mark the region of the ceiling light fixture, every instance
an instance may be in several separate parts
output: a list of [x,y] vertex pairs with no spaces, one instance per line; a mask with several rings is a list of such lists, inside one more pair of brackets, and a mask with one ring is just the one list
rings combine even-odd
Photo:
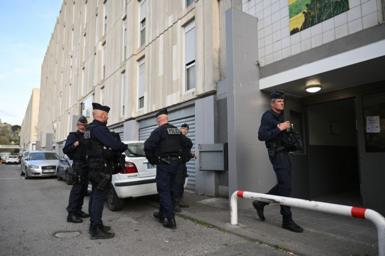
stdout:
[[319,79],[314,79],[307,81],[305,87],[306,92],[311,93],[315,93],[319,92],[322,88],[321,84]]

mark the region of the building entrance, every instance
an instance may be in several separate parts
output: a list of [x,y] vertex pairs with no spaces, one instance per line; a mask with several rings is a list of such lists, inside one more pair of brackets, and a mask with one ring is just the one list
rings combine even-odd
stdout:
[[357,127],[356,108],[355,97],[346,99],[326,102],[307,106],[306,109],[308,134],[307,143],[307,159],[309,186],[309,194],[310,198],[324,201],[347,204],[361,204],[359,160],[359,154],[357,134]]

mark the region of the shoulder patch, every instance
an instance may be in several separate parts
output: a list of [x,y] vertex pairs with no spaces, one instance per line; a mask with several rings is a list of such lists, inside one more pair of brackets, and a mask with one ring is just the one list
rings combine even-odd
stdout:
[[167,131],[168,135],[179,135],[181,134],[178,128],[167,128]]
[[84,136],[84,139],[91,139],[91,135],[89,130],[86,130],[83,136]]

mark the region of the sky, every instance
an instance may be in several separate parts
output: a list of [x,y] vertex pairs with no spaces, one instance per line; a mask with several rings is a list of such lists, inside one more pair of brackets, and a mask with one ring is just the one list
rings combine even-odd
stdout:
[[6,122],[14,125],[18,124],[21,125],[28,103],[33,88],[40,88],[40,74],[42,62],[61,7],[62,0],[0,0],[0,105],[0,118],[2,122]]

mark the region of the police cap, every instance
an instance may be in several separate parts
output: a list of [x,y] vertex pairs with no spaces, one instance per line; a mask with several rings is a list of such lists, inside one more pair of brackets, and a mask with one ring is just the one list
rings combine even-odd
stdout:
[[286,98],[285,97],[285,94],[283,92],[279,91],[274,91],[270,96],[271,100],[282,99]]
[[185,123],[181,125],[181,128],[185,128],[189,130],[189,125],[186,123]]
[[81,116],[80,116],[78,120],[78,123],[85,124],[89,123],[88,122],[86,118],[87,117]]
[[157,112],[156,117],[160,116],[161,115],[168,115],[168,112],[166,108],[162,109],[161,110]]
[[110,107],[101,105],[101,104],[94,102],[93,104],[92,102],[93,110],[100,110],[108,113],[110,111]]

